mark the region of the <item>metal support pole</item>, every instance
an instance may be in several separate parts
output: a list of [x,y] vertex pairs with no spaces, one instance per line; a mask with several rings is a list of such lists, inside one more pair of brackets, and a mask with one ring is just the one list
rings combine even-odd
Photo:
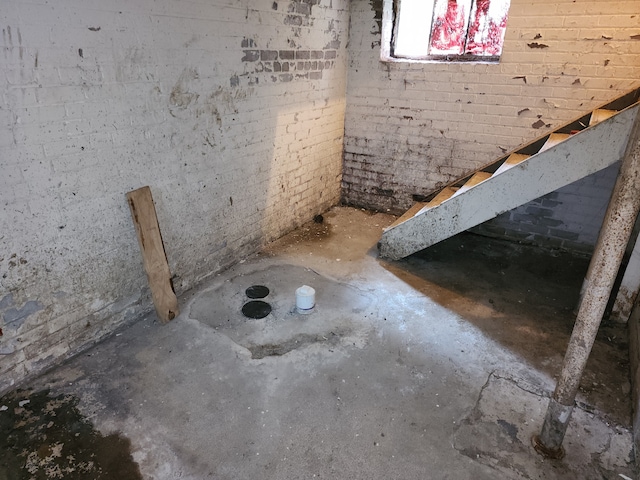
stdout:
[[640,210],[640,113],[635,119],[621,167],[605,217],[590,266],[584,294],[565,356],[560,377],[548,408],[540,435],[533,438],[533,446],[539,454],[552,458],[561,458],[564,454],[562,443],[569,423],[580,381],[591,350],[628,242],[637,216]]

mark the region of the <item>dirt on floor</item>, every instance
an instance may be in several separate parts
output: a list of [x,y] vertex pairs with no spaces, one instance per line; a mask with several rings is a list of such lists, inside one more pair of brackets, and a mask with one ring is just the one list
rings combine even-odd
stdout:
[[78,400],[71,395],[50,395],[49,391],[18,390],[7,395],[0,400],[0,480],[86,479],[107,480],[133,480],[142,479],[138,465],[132,460],[130,440],[118,434],[104,436],[97,432],[92,425],[76,408]]

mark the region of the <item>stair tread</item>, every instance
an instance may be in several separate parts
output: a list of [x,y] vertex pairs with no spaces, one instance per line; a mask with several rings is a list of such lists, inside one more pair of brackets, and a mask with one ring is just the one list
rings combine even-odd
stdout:
[[385,228],[385,230],[392,228],[405,221],[411,218],[427,204],[427,202],[417,202],[406,211],[405,213],[395,220],[392,224]]
[[492,174],[488,172],[481,171],[477,172],[455,192],[453,196],[459,195],[459,194],[472,188],[482,182],[486,180],[492,176]]
[[492,174],[488,172],[484,172],[480,171],[482,172],[477,172],[462,186],[465,187],[472,187],[491,177],[493,175]]
[[560,143],[571,136],[570,134],[560,133],[552,133],[547,140],[538,153],[543,152],[551,148]]
[[618,113],[616,110],[601,109],[597,109],[592,112],[590,119],[589,126],[594,125],[609,118]]
[[530,157],[530,155],[514,153],[508,157],[498,169],[494,173],[494,175],[499,174],[511,168],[525,160]]
[[444,202],[446,200],[452,197],[458,189],[457,187],[445,187],[431,200],[421,209],[413,216],[416,216],[422,212],[437,206]]
[[436,206],[440,204],[452,196],[459,188],[453,187],[445,187],[431,200],[427,203],[426,207],[432,207]]

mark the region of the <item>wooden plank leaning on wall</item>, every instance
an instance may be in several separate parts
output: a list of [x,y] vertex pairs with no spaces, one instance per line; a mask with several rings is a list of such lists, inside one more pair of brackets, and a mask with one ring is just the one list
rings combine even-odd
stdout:
[[179,313],[177,298],[172,288],[170,272],[153,201],[150,188],[146,186],[126,194],[139,242],[143,258],[143,263],[151,290],[153,302],[158,316],[162,322],[166,323],[175,318]]

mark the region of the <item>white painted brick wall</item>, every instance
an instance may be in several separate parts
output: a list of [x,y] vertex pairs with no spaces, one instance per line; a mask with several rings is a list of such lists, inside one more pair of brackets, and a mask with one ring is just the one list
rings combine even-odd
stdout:
[[[432,63],[422,64],[379,62],[382,0],[352,0],[343,185],[343,199],[346,203],[399,213],[413,204],[412,195],[424,195],[497,158],[503,153],[638,85],[640,74],[640,29],[637,1],[512,0],[502,58],[499,64]],[[541,242],[547,236],[567,248],[590,249],[597,236],[600,211],[584,211],[590,196],[596,209],[607,202],[613,180],[606,172],[600,177],[608,188],[591,188],[589,179],[575,184],[559,195],[561,199],[549,219],[562,222],[545,233],[534,230],[523,232],[527,224],[518,224],[516,212],[494,224],[494,230],[505,232],[509,223],[515,238],[525,234]],[[540,119],[546,125],[536,130],[532,125]],[[534,42],[547,47],[530,48]]]
[[[124,193],[147,184],[151,186],[175,286],[180,293],[339,201],[345,104],[348,9],[346,0],[237,0],[187,1],[61,0],[56,2],[5,0],[0,9],[1,47],[0,74],[0,393],[109,334],[151,307],[140,254]],[[270,74],[274,62],[242,61],[248,50],[322,52],[324,64],[291,66],[291,78]]]

